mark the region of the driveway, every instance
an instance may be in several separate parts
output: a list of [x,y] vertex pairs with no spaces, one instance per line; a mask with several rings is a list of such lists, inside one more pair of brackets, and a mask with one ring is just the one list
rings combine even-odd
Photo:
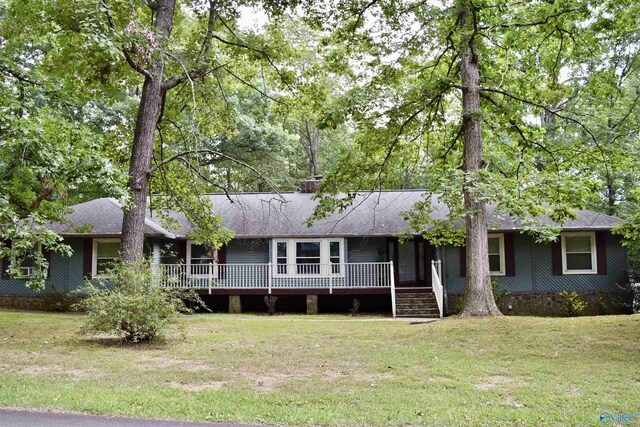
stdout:
[[240,424],[216,423],[198,423],[194,422],[148,419],[139,419],[123,417],[114,417],[67,413],[44,412],[9,409],[0,409],[0,426],[7,427],[117,427],[136,427],[140,426],[145,427],[261,427],[248,425]]

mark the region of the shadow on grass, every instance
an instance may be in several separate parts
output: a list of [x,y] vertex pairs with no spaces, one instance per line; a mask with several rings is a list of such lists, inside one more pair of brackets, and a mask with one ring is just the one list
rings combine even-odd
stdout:
[[157,338],[151,341],[136,342],[126,341],[119,337],[107,335],[101,335],[97,336],[81,337],[76,341],[80,345],[88,345],[109,348],[126,348],[134,350],[161,350],[166,349],[169,344],[167,338]]

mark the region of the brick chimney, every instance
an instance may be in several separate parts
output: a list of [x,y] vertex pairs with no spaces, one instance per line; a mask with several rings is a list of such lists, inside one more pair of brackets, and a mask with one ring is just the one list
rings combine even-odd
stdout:
[[322,175],[316,175],[311,179],[306,179],[301,181],[300,186],[300,193],[316,193],[321,185]]

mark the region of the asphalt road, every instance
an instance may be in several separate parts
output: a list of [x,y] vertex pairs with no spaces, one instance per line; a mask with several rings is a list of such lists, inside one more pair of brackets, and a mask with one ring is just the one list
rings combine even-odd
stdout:
[[117,427],[136,427],[140,426],[145,427],[261,427],[248,425],[238,424],[214,423],[200,423],[181,421],[146,419],[140,419],[121,417],[114,417],[66,413],[43,412],[8,409],[0,409],[0,427]]

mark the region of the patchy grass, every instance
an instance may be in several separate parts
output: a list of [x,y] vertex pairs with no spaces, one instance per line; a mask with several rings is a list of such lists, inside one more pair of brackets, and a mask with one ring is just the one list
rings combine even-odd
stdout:
[[0,406],[78,411],[99,414],[215,421],[294,424],[359,425],[589,425],[598,424],[599,413],[640,413],[640,316],[557,318],[506,317],[498,319],[452,319],[426,324],[391,321],[354,321],[348,316],[280,316],[269,318],[259,316],[201,315],[184,318],[185,334],[177,334],[161,345],[122,346],[109,338],[84,338],[77,335],[82,318],[75,315],[0,313]]

